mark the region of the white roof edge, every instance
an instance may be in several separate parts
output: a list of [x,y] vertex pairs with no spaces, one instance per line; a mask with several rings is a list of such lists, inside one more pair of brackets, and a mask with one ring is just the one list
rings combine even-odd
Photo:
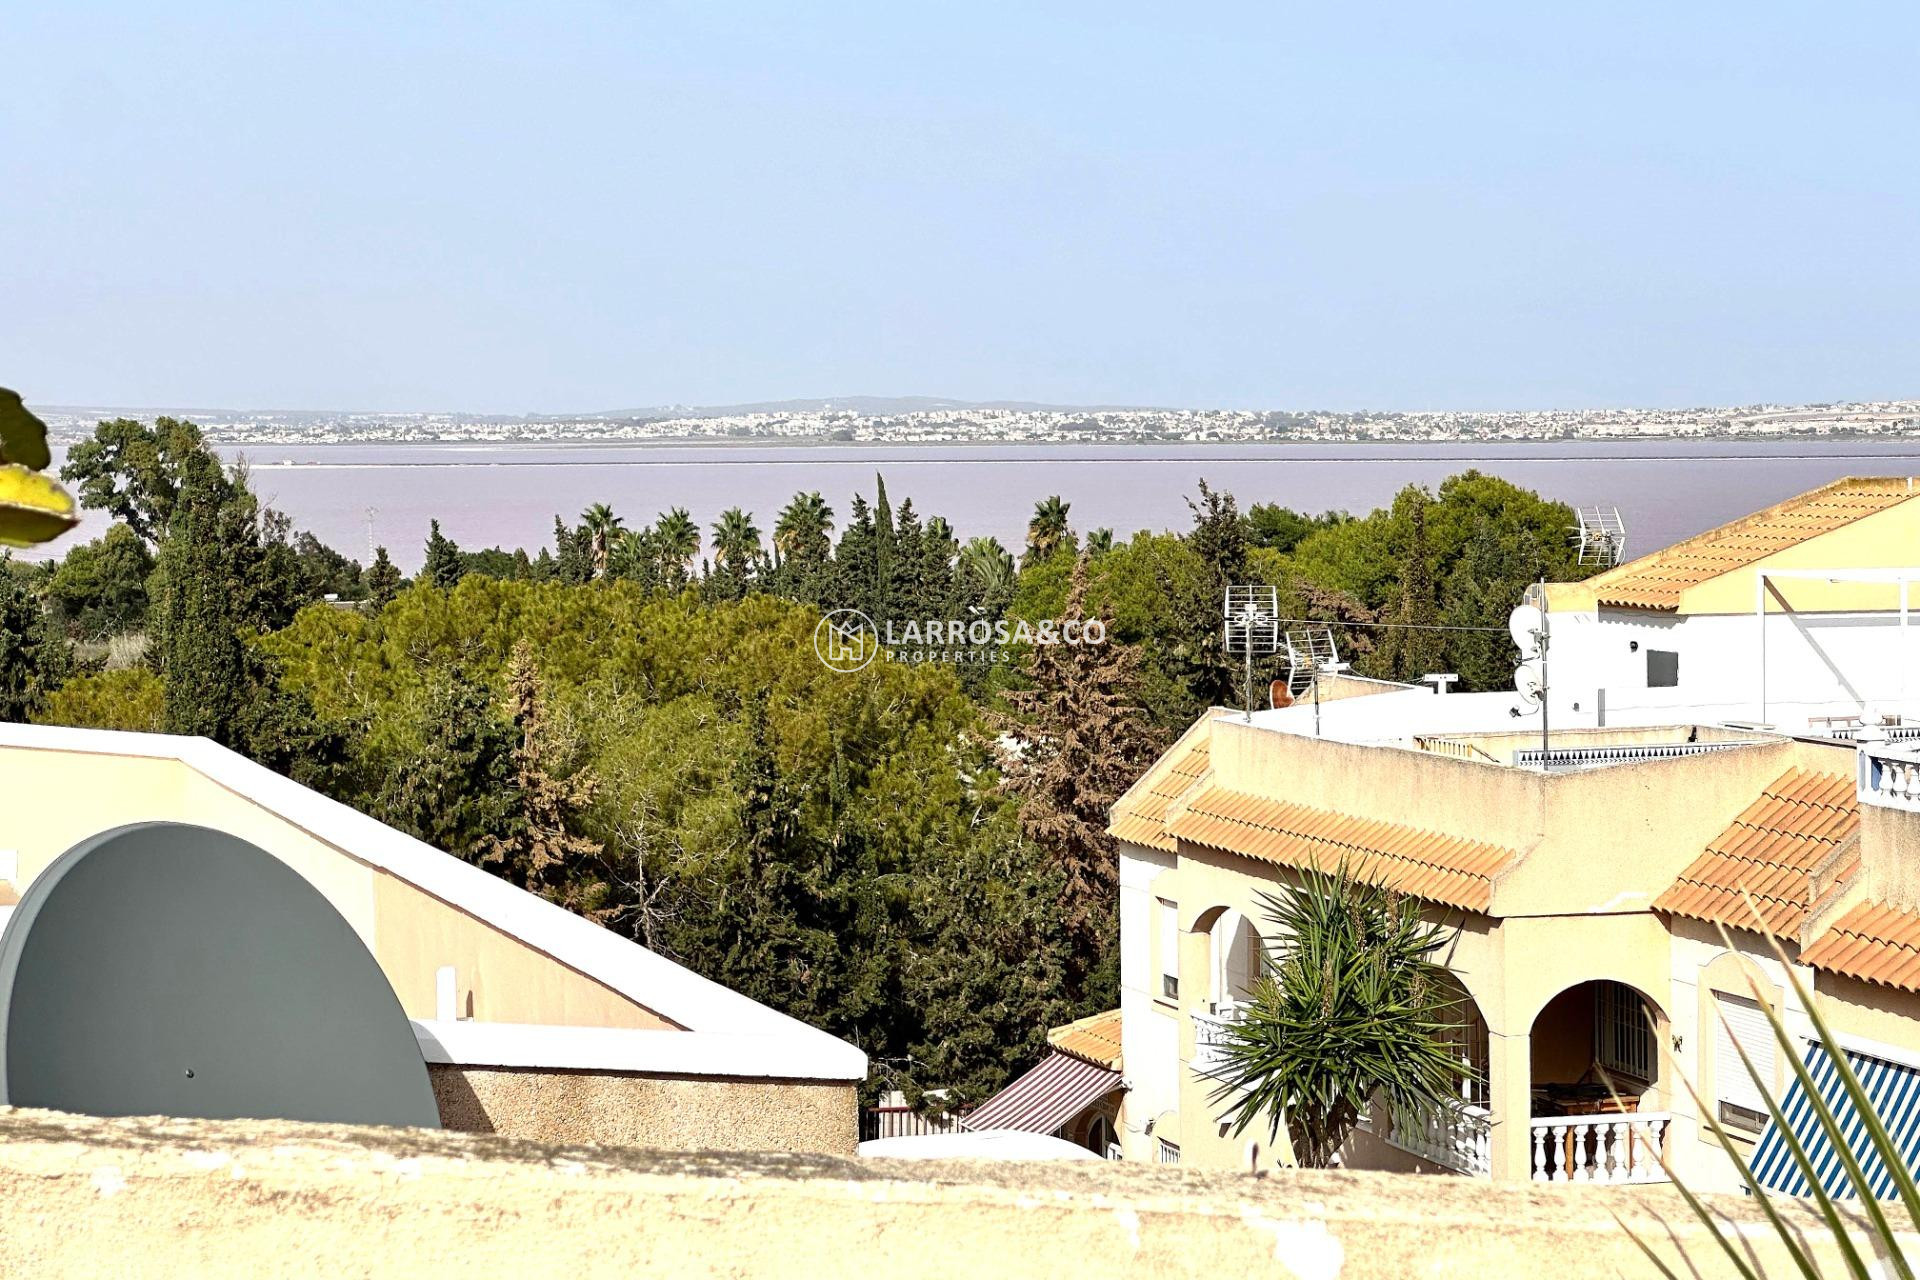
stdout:
[[862,1051],[811,1025],[782,1014],[493,875],[301,785],[205,738],[0,722],[0,747],[175,760],[359,861],[378,868],[495,927],[691,1031],[783,1038],[792,1053],[844,1051],[866,1061]]
[[823,1034],[801,1045],[787,1035],[414,1020],[412,1026],[424,1059],[432,1064],[548,1070],[573,1070],[753,1079],[817,1080],[853,1084],[863,1079],[868,1065],[864,1052]]

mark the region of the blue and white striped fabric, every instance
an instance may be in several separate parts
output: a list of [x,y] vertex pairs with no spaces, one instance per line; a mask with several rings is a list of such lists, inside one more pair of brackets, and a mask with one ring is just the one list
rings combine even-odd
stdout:
[[[1920,1168],[1920,1070],[1847,1049],[1848,1060],[1908,1169]],[[1866,1177],[1867,1185],[1876,1199],[1897,1198],[1894,1181],[1847,1096],[1836,1065],[1825,1045],[1810,1042],[1805,1065],[1819,1096],[1826,1102]],[[1786,1123],[1803,1146],[1822,1189],[1836,1199],[1855,1197],[1850,1179],[1801,1084],[1796,1080],[1789,1088],[1781,1109]],[[1775,1123],[1769,1122],[1757,1146],[1752,1167],[1761,1186],[1787,1195],[1808,1196],[1813,1192]]]

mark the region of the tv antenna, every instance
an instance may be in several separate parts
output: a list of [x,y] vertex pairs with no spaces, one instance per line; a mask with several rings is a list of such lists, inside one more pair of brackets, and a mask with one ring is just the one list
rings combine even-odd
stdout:
[[1279,650],[1281,644],[1277,588],[1270,585],[1230,585],[1226,589],[1223,611],[1223,641],[1227,653],[1244,659],[1244,696],[1245,718],[1250,722],[1253,703],[1252,692],[1253,667],[1255,659],[1270,656]]
[[1521,604],[1511,612],[1508,631],[1522,656],[1522,661],[1513,673],[1514,687],[1520,701],[1509,712],[1516,718],[1532,714],[1537,709],[1541,718],[1541,746],[1544,770],[1549,748],[1549,728],[1547,658],[1549,644],[1548,603],[1543,582],[1527,587]]
[[1614,567],[1625,560],[1626,533],[1624,522],[1617,507],[1596,506],[1576,509],[1577,522],[1571,534],[1577,550],[1578,563],[1584,566]]
[[375,540],[375,520],[377,512],[377,508],[371,505],[365,508],[365,512],[367,535],[367,564],[372,565],[376,555]]
[[1286,646],[1289,662],[1288,689],[1290,697],[1296,697],[1310,687],[1313,695],[1315,737],[1320,737],[1320,683],[1323,676],[1335,674],[1345,670],[1348,664],[1339,661],[1331,627],[1322,626],[1286,633]]

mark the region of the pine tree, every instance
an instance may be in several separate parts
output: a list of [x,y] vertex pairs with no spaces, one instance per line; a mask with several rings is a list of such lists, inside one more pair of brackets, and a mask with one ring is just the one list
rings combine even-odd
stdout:
[[375,817],[436,847],[473,862],[511,829],[511,793],[513,739],[510,727],[496,717],[488,689],[456,668],[434,667],[421,700],[407,711],[400,727],[419,746],[395,761],[368,807]]
[[50,619],[29,584],[14,575],[5,559],[0,556],[0,721],[24,722],[42,706],[45,696],[65,678],[67,649],[64,639],[56,635]]
[[531,644],[523,638],[514,645],[508,669],[509,696],[520,739],[513,752],[515,818],[510,834],[483,841],[480,863],[495,866],[508,881],[590,918],[602,917],[610,889],[602,875],[603,845],[579,834],[581,819],[593,802],[598,785],[590,770],[567,768],[573,748],[563,729],[550,718]]
[[[1108,810],[1152,758],[1156,737],[1140,710],[1141,678],[1136,650],[1109,638],[1104,644],[1035,644],[1025,670],[1030,687],[1006,695],[1020,719],[1007,726],[1023,740],[1006,769],[1006,786],[1022,799],[1021,824],[1026,837],[1046,852],[1062,875],[1061,919],[1074,945],[1068,987],[1083,1012],[1109,1006],[1118,993],[1111,959],[1117,954],[1117,849],[1106,831]],[[1075,565],[1063,620],[1087,620],[1088,557],[1082,553]],[[1111,632],[1111,612],[1103,608],[1098,617]]]
[[375,557],[365,576],[365,583],[369,602],[376,612],[382,609],[396,597],[402,585],[401,575],[390,559],[386,547],[376,547]]
[[430,521],[430,533],[426,545],[425,562],[420,576],[422,581],[444,590],[449,590],[456,586],[464,574],[464,562],[457,544],[442,534],[438,520]]

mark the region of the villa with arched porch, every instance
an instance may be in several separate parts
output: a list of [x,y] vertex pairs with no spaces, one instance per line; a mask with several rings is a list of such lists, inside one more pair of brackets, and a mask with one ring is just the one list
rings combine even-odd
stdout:
[[[1711,1117],[1780,1186],[1798,1192],[1764,1102],[1801,1088],[1765,1014],[1776,1012],[1811,1073],[1842,1054],[1898,1108],[1920,1163],[1920,683],[1920,633],[1910,627],[1920,525],[1920,480],[1847,478],[1584,581],[1544,585],[1516,617],[1515,634],[1553,660],[1531,692],[1445,693],[1451,676],[1415,686],[1331,675],[1312,704],[1205,713],[1112,807],[1109,829],[1119,848],[1125,1086],[1118,1141],[1127,1157],[1248,1169],[1290,1162],[1284,1118],[1233,1133],[1219,1047],[1271,954],[1287,945],[1268,924],[1261,902],[1310,869],[1336,868],[1414,899],[1445,940],[1438,957],[1457,993],[1446,1035],[1466,1069],[1460,1097],[1426,1115],[1387,1114],[1377,1099],[1339,1158],[1350,1166],[1551,1182],[1650,1182],[1676,1170],[1700,1188],[1738,1185],[1705,1120]],[[1811,991],[1834,1041],[1818,1036],[1798,991]]]
[[[1445,942],[1436,957],[1455,991],[1448,1034],[1467,1070],[1457,1105],[1429,1115],[1394,1114],[1376,1104],[1340,1155],[1349,1167],[1568,1183],[1660,1182],[1673,1167],[1709,1186],[1730,1177],[1686,1086],[1689,1081],[1724,1123],[1750,1125],[1755,1102],[1734,1061],[1724,1018],[1730,1009],[1756,1052],[1749,974],[1761,974],[1768,1003],[1792,1005],[1785,974],[1760,932],[1742,929],[1735,908],[1759,892],[1810,987],[1836,995],[1830,1017],[1881,1058],[1908,1054],[1920,1080],[1920,959],[1905,988],[1869,977],[1869,942],[1838,948],[1819,926],[1845,919],[1890,930],[1907,917],[1848,914],[1848,904],[1895,901],[1920,849],[1920,805],[1902,812],[1854,795],[1855,745],[1718,730],[1715,750],[1634,758],[1568,771],[1532,771],[1437,752],[1300,737],[1217,711],[1200,721],[1114,809],[1112,829],[1122,842],[1122,1033],[1128,1070],[1116,1131],[1126,1157],[1237,1168],[1290,1164],[1285,1126],[1231,1130],[1219,1044],[1283,945],[1262,903],[1309,868],[1337,867],[1415,897]],[[1778,1087],[1791,1081],[1776,1056],[1766,1056]],[[1855,972],[1815,962],[1837,953]],[[1920,957],[1920,912],[1911,942]]]

